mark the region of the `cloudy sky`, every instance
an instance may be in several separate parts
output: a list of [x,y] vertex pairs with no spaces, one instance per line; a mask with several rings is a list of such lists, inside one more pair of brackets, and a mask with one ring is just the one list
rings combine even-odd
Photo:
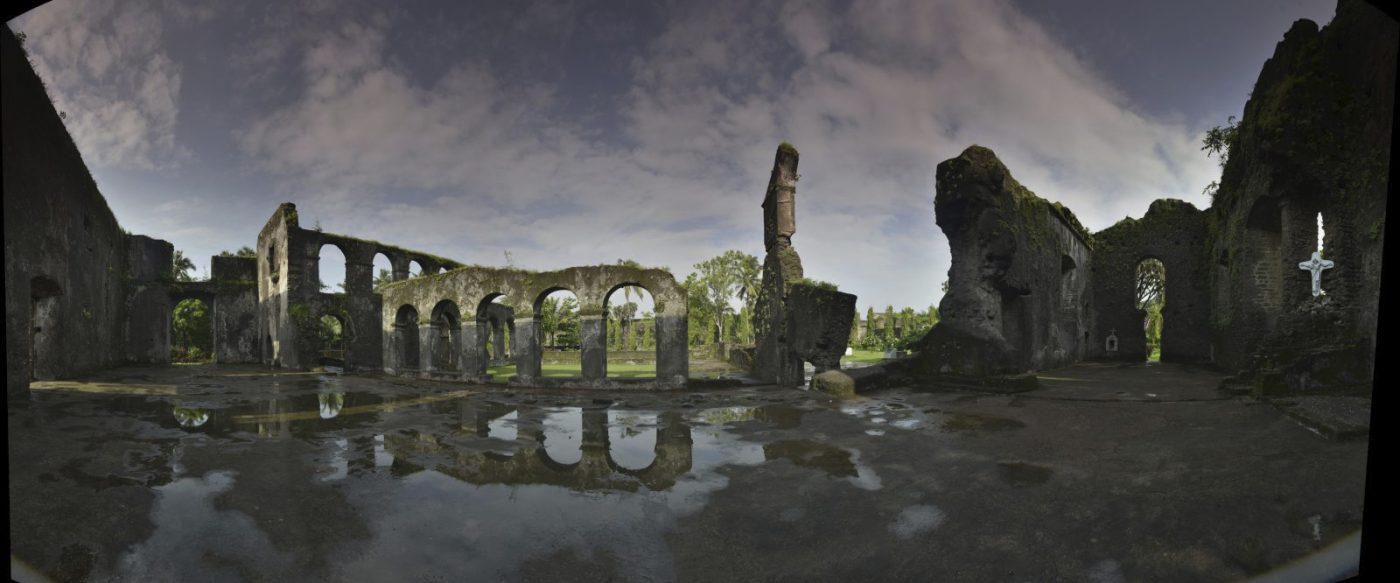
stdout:
[[1176,197],[1207,206],[1202,190],[1220,171],[1199,148],[1204,130],[1240,113],[1260,68],[1293,20],[1305,17],[1326,25],[1335,9],[1333,0],[1203,0],[1159,3],[1076,0],[922,0],[613,2],[609,1],[197,2],[55,0],[8,23],[28,36],[27,48],[103,193],[125,229],[169,240],[207,270],[209,255],[251,244],[280,202],[296,202],[304,225],[423,250],[474,264],[503,265],[508,250],[517,266],[542,269],[633,259],[686,275],[694,263],[731,248],[762,256],[761,203],[777,144],[790,140],[801,152],[796,243],[808,275],[860,296],[859,306],[926,306],[938,301],[949,264],[947,242],[933,221],[934,166],[974,143],[992,148],[1020,181],[1038,194],[1068,204],[1092,231],[1143,213],[1153,198]]

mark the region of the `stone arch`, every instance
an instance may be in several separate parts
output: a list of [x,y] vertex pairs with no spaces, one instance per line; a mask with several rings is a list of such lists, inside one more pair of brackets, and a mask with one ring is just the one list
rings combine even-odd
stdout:
[[408,278],[420,277],[429,274],[428,268],[425,262],[421,259],[416,257],[410,259],[407,263]]
[[455,302],[449,299],[443,299],[436,304],[431,313],[430,328],[427,366],[429,371],[461,373],[462,331],[460,310]]
[[348,348],[350,344],[348,319],[344,313],[333,310],[322,313],[318,318],[318,365],[338,364],[348,370],[351,364],[350,359],[351,352]]
[[419,319],[418,310],[410,304],[404,304],[397,309],[390,338],[390,362],[393,372],[401,374],[410,374],[418,370],[420,361],[419,356],[420,345],[419,338]]
[[40,275],[30,279],[29,356],[28,363],[30,368],[29,380],[49,380],[57,377],[60,368],[63,344],[61,332],[62,308],[60,298],[64,293],[62,287],[53,279]]
[[325,293],[345,293],[348,287],[347,276],[350,253],[342,244],[336,241],[323,239],[317,247],[315,259],[308,264],[315,266],[315,280],[318,286],[318,291]]
[[[537,334],[542,363],[547,352],[556,371],[580,369],[579,374],[566,374],[565,376],[576,377],[581,376],[581,331],[577,327],[577,321],[583,300],[579,294],[568,288],[555,286],[546,290],[538,297],[533,310],[538,329]],[[552,310],[545,309],[551,302],[554,302]],[[560,340],[565,341],[561,349]]]
[[[1168,353],[1165,316],[1167,298],[1166,294],[1170,271],[1165,261],[1152,254],[1143,254],[1134,264],[1134,306],[1142,318],[1143,326],[1124,333],[1133,340],[1134,349],[1137,345],[1138,338],[1141,338],[1144,359],[1150,361],[1155,348],[1159,355]],[[1156,345],[1152,344],[1151,327],[1156,327]],[[1154,314],[1153,302],[1161,302],[1160,311]],[[1152,290],[1148,286],[1159,286]],[[1161,281],[1152,281],[1159,277]]]
[[495,300],[507,297],[501,291],[494,291],[484,295],[476,304],[473,317],[471,322],[464,322],[462,365],[465,376],[489,381],[487,369],[494,364],[503,363],[504,354],[508,349],[505,340],[507,322],[513,324],[509,308]]
[[[662,347],[660,342],[655,342],[656,294],[646,285],[638,280],[629,279],[611,285],[603,295],[603,336],[605,340],[609,335],[612,320],[617,320],[620,328],[617,333],[621,340],[621,351],[636,350],[636,328],[639,324],[641,319],[641,310],[639,306],[637,313],[631,315],[638,323],[624,321],[622,318],[613,318],[614,304],[622,305],[614,297],[620,296],[623,303],[630,301],[625,296],[624,289],[636,287],[646,294],[653,306],[653,318],[651,322],[653,337],[652,348],[653,372]],[[607,376],[605,368],[603,376]]]
[[[390,281],[395,281],[394,270],[394,264],[388,254],[382,250],[376,250],[371,259],[371,288],[374,293],[379,293],[377,282],[380,282],[382,277]],[[381,270],[385,275],[381,276]]]

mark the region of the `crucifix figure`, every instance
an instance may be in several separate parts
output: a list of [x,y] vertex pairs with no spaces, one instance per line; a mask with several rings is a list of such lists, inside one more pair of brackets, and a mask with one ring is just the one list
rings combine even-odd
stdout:
[[1323,270],[1333,268],[1335,264],[1333,261],[1322,259],[1320,253],[1315,251],[1310,260],[1298,263],[1298,267],[1302,270],[1310,271],[1312,280],[1312,297],[1320,296],[1322,292],[1320,285],[1321,274]]

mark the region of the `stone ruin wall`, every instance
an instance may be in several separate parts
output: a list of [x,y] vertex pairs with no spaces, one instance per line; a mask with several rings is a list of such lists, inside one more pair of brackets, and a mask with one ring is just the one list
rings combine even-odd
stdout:
[[680,388],[688,385],[689,363],[686,291],[667,270],[613,265],[573,267],[542,272],[515,269],[465,266],[442,273],[395,282],[384,287],[381,314],[385,372],[437,378],[481,380],[487,368],[486,339],[487,314],[498,297],[512,309],[513,325],[510,350],[517,367],[516,383],[525,384],[545,382],[541,373],[540,323],[534,318],[547,294],[562,290],[573,292],[579,301],[582,378],[564,383],[586,388],[611,386],[607,376],[607,297],[623,286],[637,286],[649,291],[655,302],[656,381],[653,388]]
[[[258,235],[256,268],[257,308],[255,329],[261,362],[295,368],[318,365],[321,348],[318,334],[320,317],[331,315],[341,322],[345,345],[345,367],[354,370],[380,370],[383,366],[382,307],[380,294],[373,291],[373,260],[378,253],[389,257],[395,281],[409,278],[410,263],[417,262],[425,275],[459,267],[460,263],[430,254],[352,237],[301,228],[296,207],[291,202],[280,205]],[[345,291],[322,291],[319,272],[320,252],[325,245],[335,246],[345,258]]]
[[1092,293],[1088,271],[1093,251],[1090,237],[1069,210],[1041,199],[1018,183],[990,149],[972,145],[959,156],[938,165],[935,204],[936,221],[947,236],[952,257],[948,290],[939,306],[940,322],[923,339],[911,365],[915,374],[980,376],[1017,373],[1066,365],[1086,356],[1086,333],[1093,328]]
[[[108,207],[14,34],[7,28],[0,36],[0,69],[3,73],[3,159],[7,388],[10,398],[26,393],[31,378],[68,378],[133,360],[168,360],[169,326],[148,328],[149,322],[169,321],[169,299],[157,288],[170,278],[170,243],[125,233]],[[31,364],[31,343],[36,355]]]
[[[1165,268],[1165,299],[1160,358],[1165,362],[1211,362],[1210,313],[1211,297],[1208,283],[1210,275],[1206,254],[1207,236],[1206,214],[1187,202],[1171,199],[1159,199],[1151,204],[1145,216],[1140,219],[1127,218],[1104,230],[1094,234],[1095,250],[1092,266],[1097,327],[1090,339],[1088,356],[1141,362],[1147,359],[1146,339],[1143,323],[1147,313],[1135,306],[1137,269],[1140,262],[1149,258],[1160,260]],[[1113,331],[1119,340],[1119,349],[1115,355],[1106,352],[1103,340]]]
[[[1211,329],[1218,364],[1251,377],[1273,375],[1278,388],[1303,391],[1369,386],[1374,356],[1395,90],[1396,52],[1400,42],[1400,25],[1364,2],[1342,0],[1331,23],[1321,29],[1307,19],[1295,22],[1263,67],[1244,112],[1208,218],[1210,229],[1208,257],[1214,309]],[[1311,275],[1297,267],[1316,249],[1316,214],[1324,215],[1324,256],[1337,264],[1321,275],[1326,301],[1311,298]]]

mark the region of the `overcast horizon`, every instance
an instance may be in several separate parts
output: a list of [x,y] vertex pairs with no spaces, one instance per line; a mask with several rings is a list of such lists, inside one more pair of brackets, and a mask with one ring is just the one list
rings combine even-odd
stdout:
[[259,230],[282,201],[297,204],[302,225],[486,265],[505,265],[507,250],[519,268],[548,269],[634,259],[647,266],[667,266],[682,280],[693,264],[733,248],[763,258],[761,204],[778,143],[791,141],[801,153],[795,244],[807,275],[858,295],[859,310],[937,304],[950,262],[946,240],[933,220],[934,167],[974,143],[991,148],[1022,184],[1043,198],[1066,204],[1092,232],[1145,213],[1151,200],[1168,196],[1208,207],[1203,190],[1221,171],[1200,147],[1205,130],[1240,114],[1261,68],[1293,21],[1304,17],[1326,26],[1336,0],[1128,5],[1109,2],[964,1],[720,2],[406,2],[386,7],[367,2],[210,2],[57,0],[11,20],[95,179],[124,229],[173,242],[206,275],[211,254],[253,245]]

